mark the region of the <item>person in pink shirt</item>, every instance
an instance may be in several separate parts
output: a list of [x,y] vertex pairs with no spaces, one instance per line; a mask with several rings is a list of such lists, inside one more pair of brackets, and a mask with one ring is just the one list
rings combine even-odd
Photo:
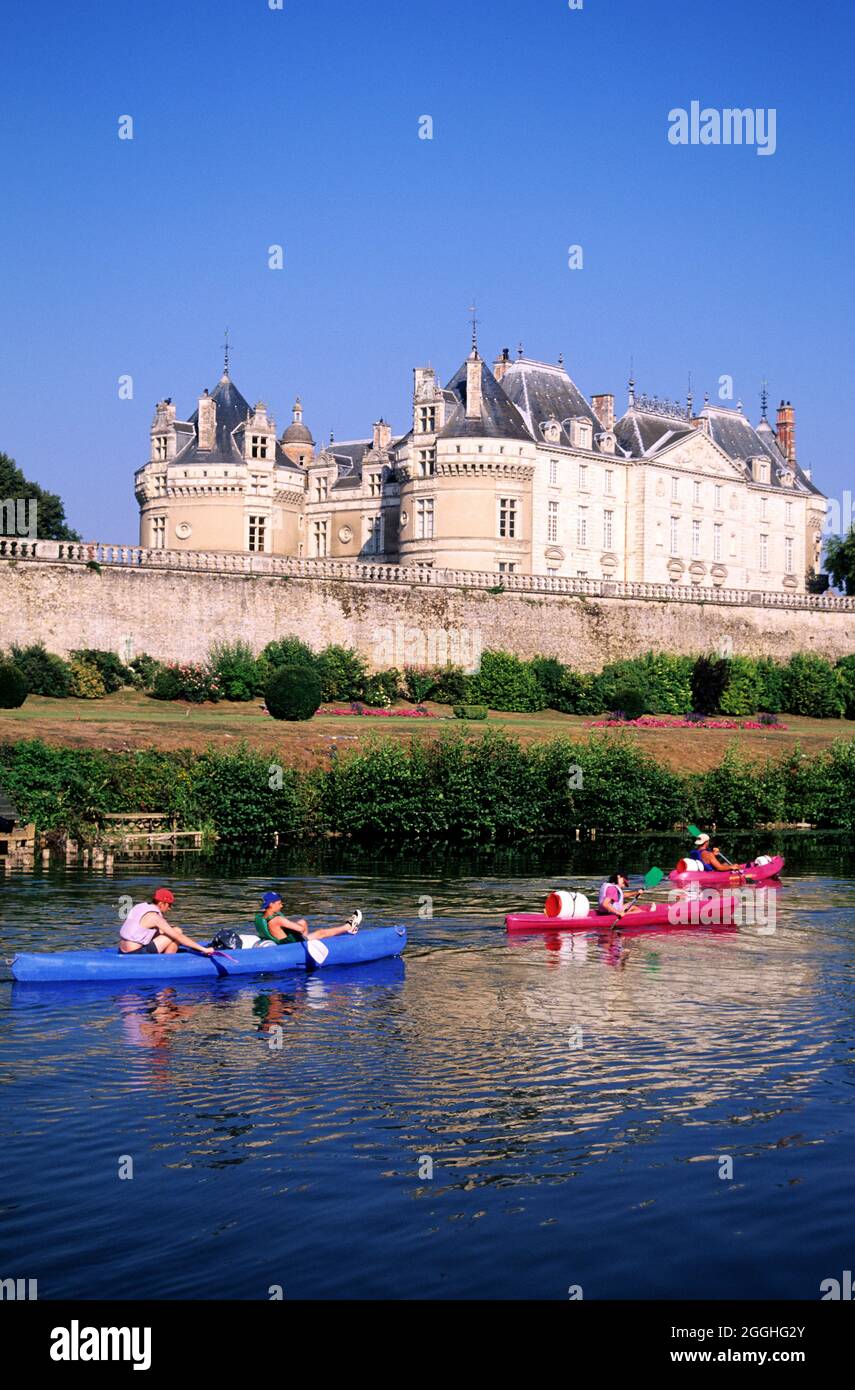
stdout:
[[603,915],[610,915],[619,919],[628,913],[640,910],[637,906],[627,904],[629,899],[637,897],[642,890],[628,891],[629,877],[621,872],[617,872],[602,884],[599,891],[598,906],[597,911]]
[[208,956],[214,954],[214,948],[200,945],[187,936],[179,927],[171,925],[165,917],[174,904],[174,896],[168,888],[155,889],[151,903],[143,902],[133,906],[120,927],[118,952],[128,954],[143,952],[153,954],[173,954],[182,946]]

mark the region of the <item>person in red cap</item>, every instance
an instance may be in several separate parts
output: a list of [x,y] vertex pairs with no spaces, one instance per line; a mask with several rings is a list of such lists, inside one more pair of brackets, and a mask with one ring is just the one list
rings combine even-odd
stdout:
[[175,902],[173,893],[167,888],[159,887],[153,894],[151,903],[145,902],[134,905],[123,922],[119,934],[119,953],[130,953],[173,954],[181,945],[205,955],[213,955],[213,948],[200,945],[187,936],[179,927],[171,925],[165,918]]

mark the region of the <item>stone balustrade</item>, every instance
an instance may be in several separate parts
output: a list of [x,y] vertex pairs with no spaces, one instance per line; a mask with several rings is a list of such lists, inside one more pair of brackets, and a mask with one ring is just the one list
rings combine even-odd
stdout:
[[0,560],[182,571],[221,574],[242,574],[436,588],[495,590],[500,588],[509,592],[597,598],[620,598],[700,604],[729,605],[855,613],[855,597],[782,592],[571,577],[424,568],[377,562],[359,562],[331,559],[312,559],[232,552],[178,551],[98,542],[61,542],[37,539],[0,537]]

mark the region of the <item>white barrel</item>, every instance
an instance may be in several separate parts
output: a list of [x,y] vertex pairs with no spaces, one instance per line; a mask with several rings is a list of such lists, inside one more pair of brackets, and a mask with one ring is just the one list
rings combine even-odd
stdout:
[[771,863],[771,856],[767,855],[762,855],[757,857],[754,861],[755,866],[762,866]]
[[590,903],[588,899],[583,893],[575,891],[553,890],[546,899],[544,910],[546,916],[553,918],[579,918],[586,917],[590,912]]
[[704,872],[704,864],[698,860],[691,858],[681,859],[677,866],[677,872]]

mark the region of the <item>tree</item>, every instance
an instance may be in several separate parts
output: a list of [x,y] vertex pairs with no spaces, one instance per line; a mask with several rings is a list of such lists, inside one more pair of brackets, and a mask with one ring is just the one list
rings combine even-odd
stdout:
[[0,503],[8,499],[23,500],[35,500],[37,504],[37,534],[39,538],[62,541],[79,541],[82,537],[68,526],[63,502],[59,496],[44,490],[37,484],[27,480],[12,458],[0,451]]
[[834,585],[848,595],[855,595],[855,523],[845,537],[833,536],[827,541],[825,563]]

